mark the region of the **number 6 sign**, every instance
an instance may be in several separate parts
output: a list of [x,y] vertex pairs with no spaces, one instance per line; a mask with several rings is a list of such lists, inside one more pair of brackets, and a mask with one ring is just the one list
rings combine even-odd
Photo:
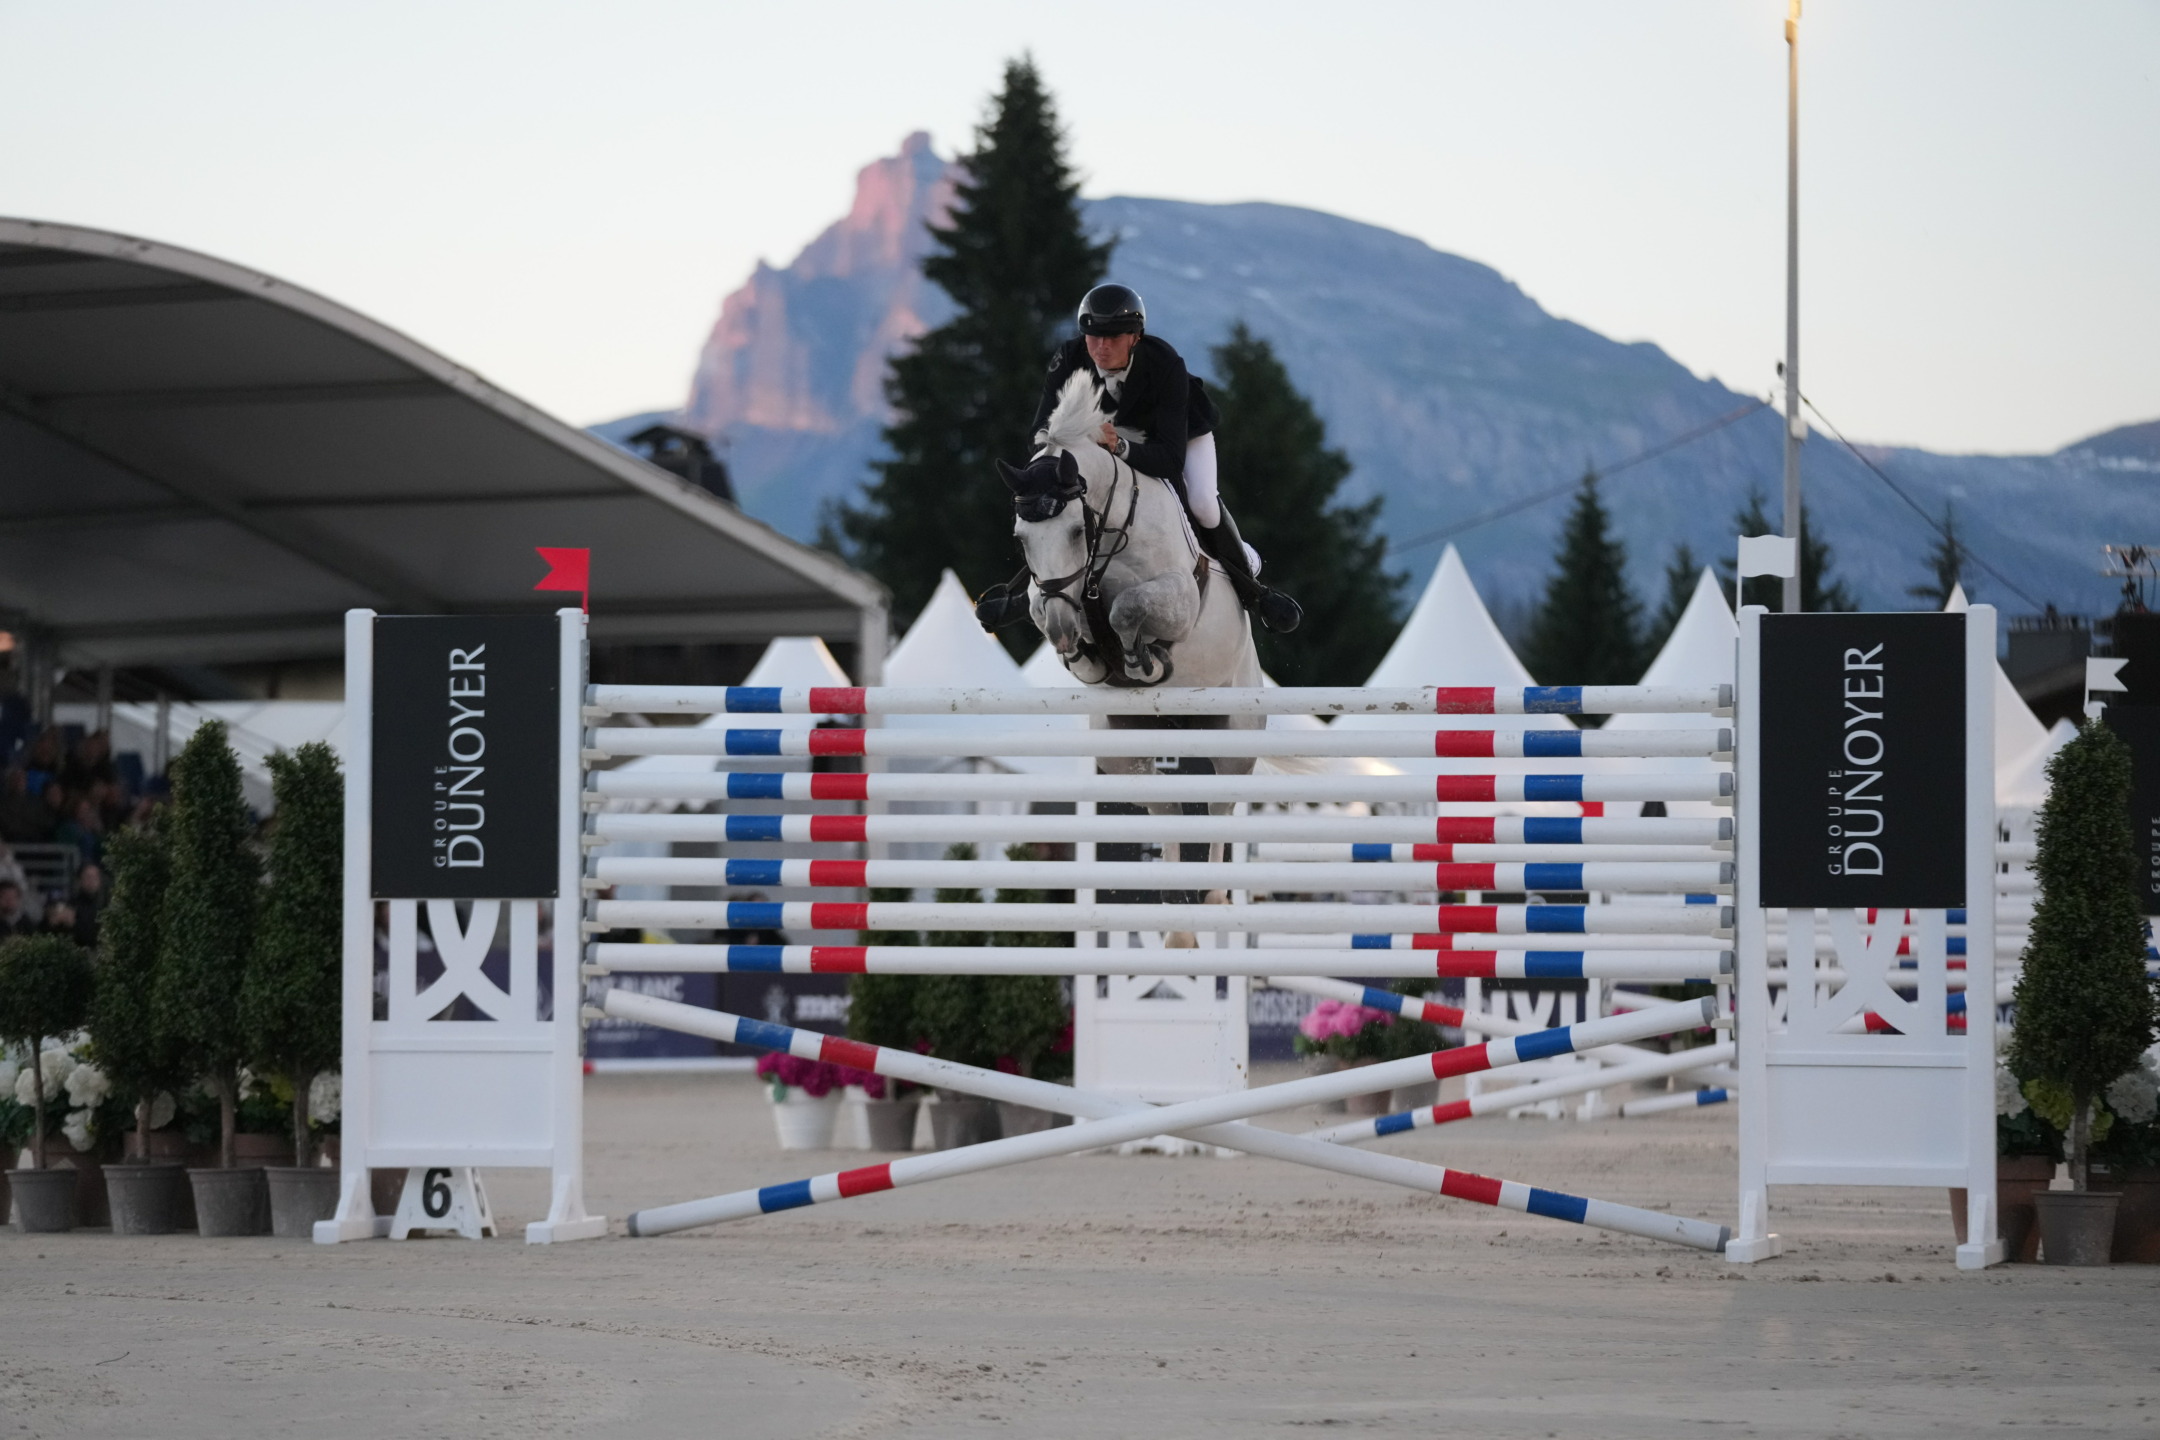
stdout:
[[409,1168],[389,1237],[400,1240],[413,1234],[452,1233],[475,1240],[496,1234],[495,1221],[478,1170],[468,1167]]

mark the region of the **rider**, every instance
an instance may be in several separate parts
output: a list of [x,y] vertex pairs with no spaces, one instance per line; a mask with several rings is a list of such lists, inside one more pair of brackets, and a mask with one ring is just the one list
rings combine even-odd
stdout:
[[1145,438],[1128,442],[1107,422],[1096,442],[1143,473],[1164,479],[1180,494],[1204,551],[1228,574],[1242,604],[1269,630],[1288,633],[1299,625],[1303,611],[1293,598],[1260,582],[1258,556],[1246,545],[1219,494],[1214,433],[1219,416],[1200,379],[1190,376],[1181,357],[1164,339],[1145,333],[1145,309],[1141,296],[1126,286],[1107,282],[1090,289],[1077,310],[1080,336],[1062,343],[1054,353],[1032,428],[1039,433],[1048,422],[1064,382],[1083,367],[1101,383],[1107,413]]

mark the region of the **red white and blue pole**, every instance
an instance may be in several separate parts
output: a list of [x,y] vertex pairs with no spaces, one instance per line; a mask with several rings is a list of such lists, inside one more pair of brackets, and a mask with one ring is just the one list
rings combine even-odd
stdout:
[[[1723,859],[1711,847],[1731,845],[1731,818],[1436,817],[1408,815],[1351,816],[1298,814],[1204,815],[754,815],[689,813],[637,814],[609,812],[591,817],[589,844],[626,840],[713,843],[1041,842],[1135,841],[1146,842],[1336,842],[1334,854],[1288,854],[1262,858],[1494,862],[1580,859],[1577,846],[1686,846],[1694,852],[1644,854],[1643,859]],[[1537,854],[1484,853],[1468,847],[1539,847]],[[1601,849],[1600,858],[1635,858]]]
[[[1256,804],[1621,802],[1658,800],[1729,803],[1733,795],[1732,772],[1633,772],[1500,775],[1295,775],[872,773],[647,770],[626,767],[591,773],[589,795],[601,799],[653,799],[673,801],[983,801]],[[965,753],[994,755],[1001,752],[970,746]]]
[[[632,1235],[657,1235],[1103,1147],[1168,1132],[1275,1158],[1504,1208],[1716,1252],[1730,1233],[1726,1227],[1406,1160],[1347,1149],[1232,1122],[1272,1110],[1357,1093],[1361,1081],[1380,1089],[1404,1082],[1421,1065],[1463,1052],[1448,1052],[1169,1106],[1149,1107],[1072,1089],[611,989],[604,998],[604,1013],[660,1026],[991,1098],[1008,1099],[1082,1117],[1076,1125],[633,1213],[628,1222]],[[1702,1006],[1678,1005],[1677,1029],[1697,1023]]]
[[1207,715],[1389,715],[1410,721],[1421,715],[1458,715],[1730,713],[1734,687],[1557,686],[1553,687],[1309,687],[1110,689],[1087,687],[748,687],[593,685],[585,693],[588,719],[615,713],[885,715],[908,714],[1088,715],[1103,714]]
[[1729,758],[1733,733],[1728,729],[1635,730],[1617,731],[1564,729],[1498,730],[1097,730],[1084,728],[989,730],[790,728],[767,729],[603,726],[587,731],[589,758],[666,755],[748,758],[825,757],[937,758],[958,754],[1140,758],[1160,756],[1414,758]]

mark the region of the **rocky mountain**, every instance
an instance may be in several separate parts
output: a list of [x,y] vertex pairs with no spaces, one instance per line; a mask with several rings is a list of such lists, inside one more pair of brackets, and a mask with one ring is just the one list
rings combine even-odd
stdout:
[[[1540,588],[1566,501],[1535,499],[1599,468],[1646,596],[1678,541],[1706,559],[1730,551],[1733,513],[1757,487],[1776,500],[1780,482],[1780,420],[1767,408],[1639,465],[1621,463],[1749,405],[1751,397],[1694,375],[1652,343],[1618,343],[1546,311],[1498,271],[1380,228],[1296,207],[1108,197],[1088,204],[1089,225],[1118,241],[1112,272],[1147,296],[1152,325],[1206,375],[1209,351],[1239,319],[1272,342],[1356,466],[1350,496],[1381,495],[1398,562],[1420,583],[1452,537],[1485,592],[1504,608]],[[723,441],[745,509],[794,536],[811,537],[822,501],[850,494],[865,476],[887,414],[880,382],[886,356],[950,312],[917,270],[929,221],[951,203],[951,171],[920,134],[861,172],[854,207],[783,269],[763,264],[722,306],[679,418]],[[2112,588],[2095,573],[2100,544],[2160,538],[2160,422],[2112,431],[2048,457],[1949,456],[1902,448],[1861,447],[1886,480],[1824,432],[1810,436],[1803,468],[1810,519],[1834,545],[1836,567],[1871,606],[1904,607],[1934,536],[1918,513],[1954,508],[1961,538],[2021,592],[1982,570],[1967,588],[2011,611],[2112,609]],[[1516,504],[1521,510],[1467,529],[1463,524]],[[595,427],[611,435],[648,417]]]

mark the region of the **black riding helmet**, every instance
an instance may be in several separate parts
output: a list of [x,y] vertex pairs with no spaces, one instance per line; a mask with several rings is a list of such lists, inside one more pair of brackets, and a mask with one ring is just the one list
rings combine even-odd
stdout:
[[1144,302],[1136,292],[1122,284],[1106,283],[1094,287],[1083,297],[1078,310],[1078,326],[1083,335],[1144,334],[1146,316]]

